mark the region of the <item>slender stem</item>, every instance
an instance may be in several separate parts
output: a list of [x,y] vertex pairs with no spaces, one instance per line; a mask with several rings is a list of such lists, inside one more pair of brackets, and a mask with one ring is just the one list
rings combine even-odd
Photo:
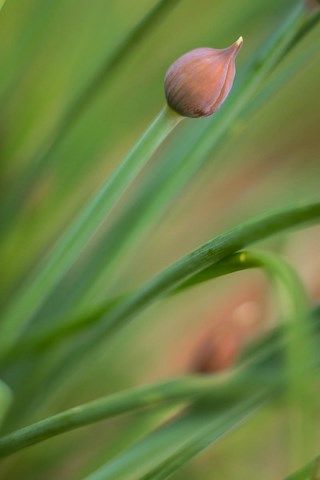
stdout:
[[[184,430],[183,435],[184,442],[180,447],[176,446],[173,452],[164,458],[161,458],[160,463],[148,470],[141,478],[146,479],[162,479],[166,478],[211,443],[228,430],[234,428],[240,420],[252,413],[268,399],[268,387],[265,392],[257,390],[253,396],[246,402],[239,402],[227,409],[222,415],[220,410],[217,416],[209,406],[208,412],[196,411],[187,412],[178,422],[192,424],[192,438],[188,440],[188,436]],[[260,267],[277,279],[285,291],[288,302],[284,302],[283,307],[286,313],[290,315],[290,330],[296,328],[296,323],[308,326],[302,322],[307,319],[304,312],[305,298],[305,293],[296,274],[286,262],[274,254],[255,252],[243,252],[238,255],[235,255],[229,265],[231,272],[233,264],[242,263],[244,268]],[[138,445],[130,450],[130,454],[125,453],[123,458],[119,457],[113,462],[109,462],[90,475],[85,478],[95,480],[109,478],[127,478],[124,472],[132,470],[132,457],[134,456],[137,464],[142,466],[146,457],[146,447],[156,443],[166,433],[160,429],[144,440],[140,449]],[[198,282],[209,278],[210,273],[207,268],[206,275],[198,275],[193,278]],[[203,423],[193,423],[199,413],[206,420],[205,427]],[[308,370],[308,366],[305,362],[304,355],[299,362]],[[278,374],[278,364],[272,370],[271,376]],[[173,428],[177,427],[177,421],[170,426]],[[130,458],[129,463],[126,467],[126,458]],[[147,455],[151,454],[150,450],[147,450]],[[293,342],[299,342],[296,337]],[[240,411],[240,416],[234,413]],[[190,280],[189,286],[193,285]],[[297,346],[293,349],[297,351]],[[186,430],[190,433],[190,429]]]
[[[149,281],[135,292],[115,300],[108,301],[93,311],[75,318],[67,319],[47,330],[41,331],[35,336],[21,341],[21,351],[48,345],[85,329],[92,329],[95,340],[100,341],[117,328],[123,325],[155,301],[166,295],[208,279],[245,268],[249,268],[250,262],[244,263],[239,261],[239,256],[236,252],[253,243],[293,227],[297,228],[313,222],[320,222],[320,201],[269,215],[244,223],[218,236],[175,263]],[[14,351],[19,354],[19,343]],[[251,266],[256,266],[252,259]],[[87,353],[88,349],[82,353]]]
[[[132,389],[105,397],[70,409],[18,430],[0,438],[0,456],[4,457],[24,448],[70,430],[121,414],[152,406],[156,406],[169,402],[175,402],[182,403],[188,401],[194,402],[204,398],[209,398],[211,406],[247,396],[249,392],[255,391],[263,383],[260,379],[256,379],[242,370],[235,374],[224,374],[212,376],[194,376],[178,378],[167,382],[154,384]],[[270,388],[276,384],[271,378]]]
[[[86,312],[82,315],[64,319],[57,324],[39,330],[35,334],[25,336],[21,339],[8,359],[16,360],[19,356],[29,352],[37,352],[52,346],[67,338],[94,326],[99,320],[101,316],[112,310],[117,305],[129,298],[130,294],[126,294],[112,299],[102,303],[92,310]],[[241,253],[237,253],[225,259],[193,276],[184,282],[175,289],[169,292],[169,296],[179,293],[183,290],[196,284],[231,273],[256,266],[256,264],[250,265],[249,261],[245,263],[240,261]]]
[[[239,396],[243,391],[247,395],[249,391],[255,391],[260,382],[254,382],[251,369],[239,369],[236,375],[215,377],[188,377],[168,382],[144,387],[117,394],[76,407],[12,433],[0,439],[0,456],[8,455],[18,450],[69,430],[101,420],[121,413],[167,401],[195,400],[210,395],[210,407],[212,408],[213,400],[220,401],[227,398],[230,400],[232,395]],[[289,357],[290,362],[299,362],[304,373],[306,367],[305,354],[298,346],[303,340],[301,333],[305,336],[309,326],[304,327],[304,320],[306,319],[304,291],[295,273],[287,263],[273,254],[257,252],[239,252],[220,264],[216,270],[221,274],[252,267],[262,267],[278,279],[285,288],[286,295],[290,303],[289,312],[294,321],[289,327],[300,334],[289,339],[289,344],[293,343]],[[271,384],[264,373],[262,384],[269,389],[277,385],[277,373],[273,371]],[[206,275],[195,275],[194,284],[209,278],[210,272],[214,278],[217,272],[206,269]],[[295,377],[291,379],[296,381],[296,374],[295,365],[290,365],[290,375],[293,368]],[[301,325],[298,330],[295,326],[296,322]],[[190,280],[185,286],[189,286],[192,284]],[[297,373],[301,376],[301,368]],[[301,388],[301,380],[298,384]]]
[[[284,333],[287,338],[287,374],[286,382],[288,386],[288,395],[289,403],[292,408],[291,423],[291,459],[295,462],[304,461],[314,446],[315,440],[314,422],[316,411],[316,405],[313,387],[314,383],[314,373],[313,366],[315,362],[315,351],[308,320],[309,314],[309,301],[304,287],[299,277],[293,268],[283,259],[277,255],[264,252],[241,252],[236,256],[230,257],[229,262],[230,271],[239,264],[243,263],[243,268],[259,267],[264,269],[276,283],[282,309],[282,317],[286,320]],[[209,267],[193,277],[180,287],[196,284],[217,275],[214,267]]]
[[129,296],[104,315],[100,315],[99,324],[95,334],[97,340],[102,339],[108,333],[125,324],[152,303],[170,292],[193,275],[207,267],[215,265],[221,260],[251,244],[292,227],[298,227],[310,222],[318,222],[320,218],[320,201],[303,207],[294,208],[250,221],[238,226],[215,238],[173,264],[148,282],[134,293]]
[[24,327],[47,298],[60,280],[79,256],[102,222],[128,186],[134,179],[156,150],[173,129],[183,118],[165,106],[121,164],[105,182],[97,193],[75,219],[38,268],[32,279],[27,282],[11,304],[5,314],[0,327],[1,336],[0,341],[0,356],[6,354],[14,344]]
[[[178,450],[173,452],[170,456],[142,477],[141,480],[163,480],[168,478],[183,466],[188,461],[193,458],[207,447],[240,426],[244,422],[259,410],[261,409],[265,402],[265,394],[255,394],[251,398],[240,402],[223,412],[216,413],[210,409],[207,413],[208,417],[208,421],[204,423],[204,428],[199,429],[199,432],[186,441]],[[105,479],[102,471],[100,476],[93,474],[85,478],[85,480],[100,480]],[[187,422],[201,414],[203,412],[194,411],[186,417]]]
[[290,424],[291,429],[290,440],[290,460],[294,466],[306,460],[314,447],[315,441],[315,432],[314,425],[316,410],[316,403],[314,395],[314,368],[316,355],[308,321],[309,313],[309,301],[303,285],[295,270],[282,258],[273,254],[263,252],[243,252],[243,261],[263,267],[276,283],[283,312],[282,317],[286,320],[284,333],[287,338],[286,347],[287,358],[286,379],[290,412]]
[[221,260],[249,245],[277,233],[293,227],[297,227],[320,220],[320,202],[302,206],[265,216],[238,226],[217,237],[175,263],[148,282],[134,293],[125,298],[104,314],[100,311],[94,321],[87,330],[84,341],[80,338],[78,342],[74,341],[65,355],[53,367],[42,388],[45,396],[56,384],[76,363],[78,368],[91,352],[93,348],[97,349],[102,342],[130,321],[154,302],[165,296],[193,275],[210,266],[214,266]]
[[[247,398],[228,405],[221,409],[211,409],[209,403],[207,410],[202,403],[200,408],[192,408],[184,412],[184,414],[154,431],[145,438],[134,444],[115,458],[110,460],[85,479],[88,480],[115,480],[119,478],[126,480],[131,479],[133,474],[137,472],[138,478],[158,480],[166,478],[171,475],[181,466],[210,445],[235,428],[264,405],[270,397],[266,388],[266,391],[257,390]],[[273,367],[269,372],[271,377],[279,372],[280,364],[274,362],[269,348],[268,356]],[[299,476],[291,480],[316,480],[315,469],[308,468],[308,473],[312,471],[313,475],[309,477]],[[282,351],[283,346],[278,344],[273,351],[275,358],[279,359],[278,353]],[[319,313],[316,309],[317,327],[319,332]],[[277,327],[277,333],[282,337],[282,327]],[[152,465],[148,460],[152,457]]]

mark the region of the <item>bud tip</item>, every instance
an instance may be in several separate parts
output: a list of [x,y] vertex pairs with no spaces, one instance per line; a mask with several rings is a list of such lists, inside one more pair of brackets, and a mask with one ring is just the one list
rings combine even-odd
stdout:
[[243,43],[243,38],[241,35],[235,43],[238,47],[241,47]]

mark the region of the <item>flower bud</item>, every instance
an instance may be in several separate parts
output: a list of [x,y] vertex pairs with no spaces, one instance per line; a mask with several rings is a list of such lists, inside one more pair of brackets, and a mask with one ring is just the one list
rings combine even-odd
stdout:
[[304,5],[306,10],[311,13],[313,13],[317,12],[320,8],[320,1],[318,0],[305,0],[305,1]]
[[228,95],[232,87],[235,75],[235,58],[243,42],[242,36],[236,42],[226,49],[198,48],[183,55],[174,62],[168,70],[165,77],[165,93],[168,104],[173,110],[186,117],[205,117],[210,115],[217,111]]

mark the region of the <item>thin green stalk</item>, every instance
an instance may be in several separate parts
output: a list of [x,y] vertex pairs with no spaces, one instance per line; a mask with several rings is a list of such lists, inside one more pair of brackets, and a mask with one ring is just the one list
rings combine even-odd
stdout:
[[42,145],[34,159],[28,163],[26,170],[22,173],[19,182],[15,187],[6,200],[2,202],[0,213],[1,224],[8,228],[16,217],[27,194],[37,177],[43,175],[52,161],[53,155],[57,148],[66,137],[94,99],[98,96],[101,90],[113,76],[117,68],[124,63],[132,52],[152,29],[180,0],[159,0],[125,37],[110,56],[109,53],[93,77],[75,99],[73,99],[46,143]]
[[[30,342],[33,347],[49,344],[66,336],[73,335],[78,331],[85,329],[91,329],[94,338],[101,341],[107,335],[127,322],[159,298],[192,284],[198,283],[204,279],[211,278],[244,268],[248,268],[250,261],[246,264],[239,261],[239,256],[234,254],[248,245],[293,227],[297,228],[320,220],[320,201],[302,206],[263,216],[257,219],[246,222],[218,236],[176,262],[149,281],[135,292],[115,300],[109,300],[94,311],[78,317],[64,320],[62,324],[55,325],[48,330],[40,331]],[[21,349],[28,348],[27,344],[22,340]],[[19,345],[16,349],[19,353]],[[250,265],[254,267],[254,262]]]
[[[208,279],[216,277],[239,270],[256,266],[254,259],[249,259],[245,262],[241,261],[241,255],[238,251],[253,243],[293,227],[300,227],[310,223],[320,222],[320,201],[311,204],[260,217],[260,218],[246,222],[216,237],[172,265],[152,279],[134,293],[107,301],[92,311],[48,328],[41,330],[35,335],[27,336],[18,343],[14,353],[18,355],[20,348],[22,353],[31,350],[49,346],[69,336],[73,336],[84,330],[92,330],[95,339],[101,341],[104,337],[139,313],[156,300],[168,294],[176,293],[182,289]],[[4,362],[11,360],[8,354]]]
[[101,315],[94,336],[98,342],[116,329],[121,327],[156,300],[164,296],[194,275],[207,267],[215,265],[221,260],[253,243],[293,227],[298,227],[311,222],[318,222],[320,218],[320,201],[311,204],[286,210],[281,212],[261,217],[256,220],[246,222],[218,236],[176,262],[149,281],[134,293],[130,295],[108,312]]
[[[301,455],[301,451],[308,453],[308,446],[313,446],[310,440],[314,438],[314,418],[309,414],[310,402],[314,403],[310,388],[313,377],[310,373],[311,366],[315,364],[310,338],[310,327],[308,323],[309,314],[307,296],[298,276],[289,264],[280,257],[272,253],[260,252],[240,252],[235,258],[237,262],[245,268],[259,267],[266,271],[278,285],[283,313],[286,323],[285,333],[287,337],[286,347],[288,360],[287,373],[285,377],[285,384],[289,387],[290,397],[300,409],[294,411],[295,415],[300,414],[304,431],[300,430],[300,423],[293,417],[293,436],[295,442],[292,454],[295,459]],[[177,451],[143,476],[143,480],[152,479],[162,480],[166,478],[214,441],[217,437],[220,422],[224,433],[228,424],[232,428],[236,427],[237,422],[233,417],[233,411],[228,412],[228,419],[218,417],[218,425],[208,425],[197,438],[192,438]],[[189,286],[209,279],[211,271],[216,277],[214,268],[210,267],[192,278],[182,286]],[[247,415],[252,414],[255,408],[262,405],[268,396],[268,389],[257,397],[250,400],[254,403],[248,408]],[[113,478],[107,474],[110,467],[108,464],[88,478],[97,480],[101,478]],[[262,346],[261,352],[257,351],[258,360],[262,353],[266,354]],[[276,375],[277,366],[274,366],[271,376]],[[229,265],[235,264],[235,259]],[[190,420],[187,413],[187,421]]]
[[[274,369],[270,377],[263,371],[263,381],[253,373],[260,370],[250,370],[248,361],[244,363],[245,369],[240,369],[234,373],[211,377],[202,377],[193,376],[158,384],[133,389],[106,397],[68,410],[16,431],[0,439],[0,456],[10,455],[16,451],[67,431],[126,412],[165,402],[198,401],[205,398],[209,400],[211,409],[216,403],[241,399],[242,393],[246,396],[251,392],[257,393],[257,389],[262,385],[270,393],[278,384],[279,367]],[[273,254],[241,252],[226,260],[224,268],[220,267],[220,273],[224,269],[226,273],[244,268],[263,267],[284,282],[289,298],[292,299],[294,305],[300,305],[296,296],[299,292],[299,299],[301,295],[300,289],[296,283],[296,277],[288,265]],[[282,345],[274,344],[272,349],[264,349],[264,341],[258,352],[254,352],[250,364],[257,357],[261,363],[261,351],[265,351],[263,357],[270,358]],[[208,268],[204,274],[194,276],[194,283],[198,283],[213,277]],[[192,443],[187,451],[183,450],[182,458],[196,453],[202,442],[195,449],[196,444]],[[305,373],[306,364],[304,357],[301,364]],[[192,282],[188,282],[185,286],[190,286]],[[177,465],[176,460],[173,465]]]
[[[290,228],[297,227],[320,220],[320,202],[314,203],[290,209],[250,221],[236,227],[220,235],[177,262],[152,279],[134,293],[130,295],[105,314],[101,314],[96,320],[96,324],[86,331],[84,336],[74,340],[67,352],[62,354],[51,368],[50,375],[46,375],[41,384],[41,393],[36,396],[34,390],[29,404],[34,406],[39,400],[48,395],[56,385],[75,364],[80,365],[92,352],[93,346],[96,350],[100,344],[158,299],[162,298],[193,275],[242,249],[248,245]],[[2,359],[5,367],[8,357]]]
[[[270,398],[270,392],[259,388],[249,394],[248,398],[226,405],[222,410],[210,408],[210,403],[200,403],[200,408],[191,408],[182,415],[153,432],[117,456],[106,463],[92,474],[85,478],[88,480],[115,480],[119,478],[123,480],[130,480],[134,478],[160,480],[168,477],[184,464],[230,431],[242,424],[245,420],[265,404]],[[279,359],[284,346],[283,341],[283,325],[278,327],[274,333],[280,334],[280,343],[274,340],[271,350],[268,345],[270,339],[263,339],[258,351],[253,352],[251,359],[254,363],[255,356],[259,366],[261,359],[261,353],[267,363],[272,366],[268,376],[266,369],[263,370],[263,377],[265,381],[269,378],[274,379],[283,365],[273,361],[274,358]],[[319,309],[316,309],[314,319],[317,323],[317,330],[319,333]],[[299,477],[299,480],[315,480],[316,477]],[[263,387],[264,382],[258,387]],[[257,371],[253,368],[253,374]]]
[[[118,304],[104,315],[97,319],[97,324],[87,330],[86,335],[73,342],[70,348],[56,363],[51,369],[50,373],[42,383],[41,388],[43,393],[39,396],[47,395],[55,386],[57,381],[67,374],[76,363],[79,369],[79,363],[84,362],[94,347],[96,349],[108,337],[112,335],[155,301],[162,298],[190,277],[207,267],[240,250],[252,243],[287,229],[304,225],[310,222],[317,222],[320,218],[320,202],[311,204],[291,209],[263,217],[257,220],[247,222],[217,237],[174,264],[152,279],[134,293]],[[33,399],[36,404],[35,396]]]
[[241,424],[250,415],[263,405],[263,399],[257,395],[231,406],[226,406],[217,411],[207,408],[188,411],[183,415],[153,432],[123,452],[115,458],[110,460],[94,472],[86,477],[85,480],[131,480],[166,479],[188,460]]
[[205,161],[212,149],[218,145],[246,109],[265,80],[290,50],[302,39],[303,35],[297,36],[302,29],[304,35],[311,29],[310,19],[315,19],[313,26],[319,19],[317,15],[308,13],[302,3],[300,3],[258,54],[245,73],[234,91],[222,112],[218,114],[217,118],[213,117],[199,137],[182,153],[169,154],[158,167],[153,177],[147,181],[143,187],[125,208],[111,230],[102,237],[100,245],[92,258],[85,261],[83,268],[85,275],[75,282],[65,305],[59,306],[59,314],[74,303],[81,301],[83,305],[87,304],[99,289],[105,291],[107,285],[114,276],[113,271],[121,254],[125,248],[131,247],[137,238],[141,239],[142,230],[150,229],[158,220],[160,215],[168,206],[173,197],[177,195],[188,181],[192,177]]
[[[19,357],[29,352],[40,352],[68,338],[76,335],[84,330],[92,328],[98,322],[100,318],[119,304],[129,297],[129,293],[102,303],[93,309],[83,314],[68,318],[61,319],[60,323],[56,323],[52,326],[41,328],[35,333],[30,335],[25,335],[19,342],[12,353],[12,357],[8,357],[8,360],[14,361]],[[169,292],[169,295],[174,295],[189,287],[207,280],[215,278],[244,269],[247,269],[256,266],[253,262],[251,265],[249,260],[245,263],[240,260],[242,253],[237,253],[225,259],[193,276],[182,284],[177,288]]]
[[182,118],[166,106],[152,123],[121,164],[107,180],[96,194],[71,224],[64,234],[39,266],[32,279],[28,281],[13,300],[4,315],[0,328],[1,335],[0,342],[0,358],[12,347],[26,325],[52,291],[59,281],[79,256],[100,225],[124,191],[133,180],[155,151]]
[[309,311],[309,301],[305,290],[299,277],[292,267],[278,255],[262,252],[243,252],[243,261],[253,263],[263,268],[269,274],[276,284],[282,308],[282,317],[286,320],[284,333],[287,338],[287,369],[286,378],[288,393],[288,397],[291,414],[290,450],[290,459],[293,464],[305,460],[313,449],[315,442],[315,430],[314,426],[317,403],[314,399],[314,379],[315,351],[308,323]]
[[[261,377],[258,381],[252,374],[248,375],[243,370],[235,374],[222,374],[218,376],[194,376],[184,377],[165,382],[132,389],[105,397],[70,409],[18,430],[0,438],[0,458],[9,455],[21,449],[35,444],[62,433],[105,419],[128,412],[152,406],[158,406],[168,402],[175,403],[194,402],[206,398],[210,401],[211,406],[217,405],[247,396],[249,391],[254,391],[261,382]],[[269,388],[275,385],[275,381]]]
[[[270,398],[270,392],[267,387],[265,390],[258,389],[247,398],[236,402],[222,410],[212,409],[207,403],[207,410],[201,402],[200,409],[192,408],[176,419],[153,432],[137,443],[106,463],[92,474],[88,476],[85,480],[115,480],[119,477],[123,480],[132,480],[133,478],[159,480],[167,478],[187,462],[230,431],[237,427],[266,403]],[[259,349],[252,356],[252,360],[256,357],[259,365],[262,356],[269,365],[271,360],[272,369],[268,371],[271,378],[278,374],[283,364],[273,363],[272,357],[279,359],[279,353],[283,348],[283,342],[273,341],[273,349],[268,347],[269,339],[263,339]],[[290,480],[316,480],[316,474],[315,461],[302,471],[310,476],[299,475],[290,477]],[[263,268],[268,265],[267,270],[275,270],[267,258],[255,257],[250,254],[243,259],[245,262],[263,264]],[[277,332],[283,341],[283,326],[277,328]],[[263,378],[267,381],[266,369],[264,369]],[[319,321],[319,311],[315,310],[316,315]]]
[[[103,480],[120,478],[124,480],[135,478],[141,478],[142,474],[146,475],[145,479],[156,472],[158,477],[151,476],[152,480],[163,478],[162,474],[168,476],[176,471],[180,466],[188,461],[229,432],[240,425],[261,407],[268,398],[263,396],[263,391],[261,396],[254,397],[238,402],[234,405],[226,405],[225,410],[206,408],[201,402],[200,409],[194,408],[188,410],[182,415],[158,429],[107,462],[88,478],[92,480],[99,480],[99,475],[104,475]],[[267,364],[271,362],[272,368],[269,372],[271,376],[278,373],[280,364],[274,362],[273,358],[281,358],[278,353],[283,351],[283,325],[279,325],[273,332],[272,348],[268,347],[270,334],[260,342],[259,350],[252,354],[252,359],[256,355],[261,358],[261,349],[265,352],[263,356],[268,359]],[[313,313],[312,319],[319,333],[319,316],[320,310],[316,309]],[[299,480],[306,480],[308,479],[299,476]]]
[[[314,377],[312,368],[315,359],[313,342],[311,338],[310,328],[308,320],[310,303],[304,287],[299,277],[293,268],[281,257],[273,253],[250,251],[242,251],[217,264],[207,268],[180,285],[178,291],[218,276],[219,272],[230,273],[244,269],[261,267],[275,282],[279,296],[282,313],[281,317],[285,319],[285,329],[283,333],[287,338],[287,346],[288,368],[287,379],[291,395],[295,399],[300,398],[302,405],[309,404],[310,410],[313,396],[310,390]],[[303,375],[301,370],[306,371]]]
[[[237,261],[246,268],[258,267],[263,269],[269,274],[276,284],[282,310],[282,317],[286,320],[283,334],[286,338],[287,366],[287,384],[289,404],[292,410],[291,421],[291,460],[296,462],[298,458],[305,459],[314,446],[315,440],[314,422],[316,414],[316,403],[314,399],[314,376],[315,352],[308,321],[309,313],[309,303],[306,292],[299,277],[292,267],[283,259],[277,255],[264,252],[239,252]],[[182,287],[205,281],[215,274],[214,267],[209,267],[193,277]]]
[[[176,451],[141,477],[141,480],[161,480],[166,479],[179,469],[185,464],[212,444],[239,427],[242,423],[246,421],[264,405],[265,401],[265,394],[256,394],[249,398],[224,411],[216,413],[210,409],[204,412],[200,412],[196,410],[187,414],[186,417],[181,419],[182,422],[187,421],[187,423],[200,416],[205,420],[204,413],[207,417],[201,429],[189,439]],[[87,480],[104,480],[117,477],[102,476],[101,473],[105,473],[103,470],[97,475],[99,471],[87,477]]]

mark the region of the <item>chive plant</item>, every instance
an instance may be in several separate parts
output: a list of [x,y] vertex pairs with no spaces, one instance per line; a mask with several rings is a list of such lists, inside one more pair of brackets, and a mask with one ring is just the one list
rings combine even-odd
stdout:
[[[265,87],[272,73],[275,77],[285,62],[319,26],[320,8],[317,0],[300,1],[237,77],[236,58],[243,43],[242,36],[227,48],[195,48],[179,57],[168,69],[164,81],[166,104],[114,171],[82,208],[42,259],[6,302],[0,325],[0,421],[4,429],[0,441],[0,457],[4,458],[28,447],[50,440],[72,430],[127,413],[156,411],[165,406],[169,413],[155,429],[111,459],[101,461],[81,477],[93,480],[165,479],[171,476],[188,461],[267,405],[283,399],[288,407],[290,425],[287,470],[298,470],[288,478],[317,478],[317,462],[306,463],[315,453],[317,429],[315,425],[317,415],[316,374],[320,361],[316,343],[320,338],[320,309],[313,309],[306,289],[297,272],[280,253],[251,249],[251,245],[289,230],[307,228],[320,222],[320,198],[282,208],[232,227],[174,262],[133,290],[114,297],[105,293],[95,306],[90,302],[91,294],[105,284],[109,287],[122,252],[134,247],[134,239],[146,234],[187,182],[194,177],[209,155],[232,130],[240,118],[245,119],[268,100],[275,87],[266,96]],[[271,281],[279,301],[277,325],[245,350],[234,367],[223,373],[193,374],[125,389],[39,419],[36,406],[48,400],[58,384],[64,385],[75,368],[81,371],[92,354],[108,347],[108,340],[154,303],[184,294],[196,285],[251,268],[262,270]],[[39,152],[18,180],[19,190],[10,193],[4,201],[4,225],[9,231],[28,190],[39,173],[50,164],[52,154],[114,72],[163,15],[171,12],[172,3],[162,0],[148,13],[93,76],[91,82],[70,105],[50,140],[43,139],[45,148]],[[114,225],[101,236],[101,243],[87,256],[87,247],[117,205],[119,209]],[[68,273],[77,268],[79,277],[72,285],[72,302],[60,302],[57,293],[65,284]],[[132,203],[125,204],[126,194],[137,183]],[[174,129],[186,117],[190,118],[185,129]],[[146,180],[139,182],[141,172],[147,166]],[[188,130],[198,129],[198,135],[187,137]],[[165,141],[169,152],[163,154],[161,148]],[[180,141],[186,144],[186,149],[177,150]],[[23,391],[27,377],[30,390]],[[49,307],[53,298],[58,307]],[[156,151],[159,157],[152,163]],[[211,116],[207,121],[197,119]]]

